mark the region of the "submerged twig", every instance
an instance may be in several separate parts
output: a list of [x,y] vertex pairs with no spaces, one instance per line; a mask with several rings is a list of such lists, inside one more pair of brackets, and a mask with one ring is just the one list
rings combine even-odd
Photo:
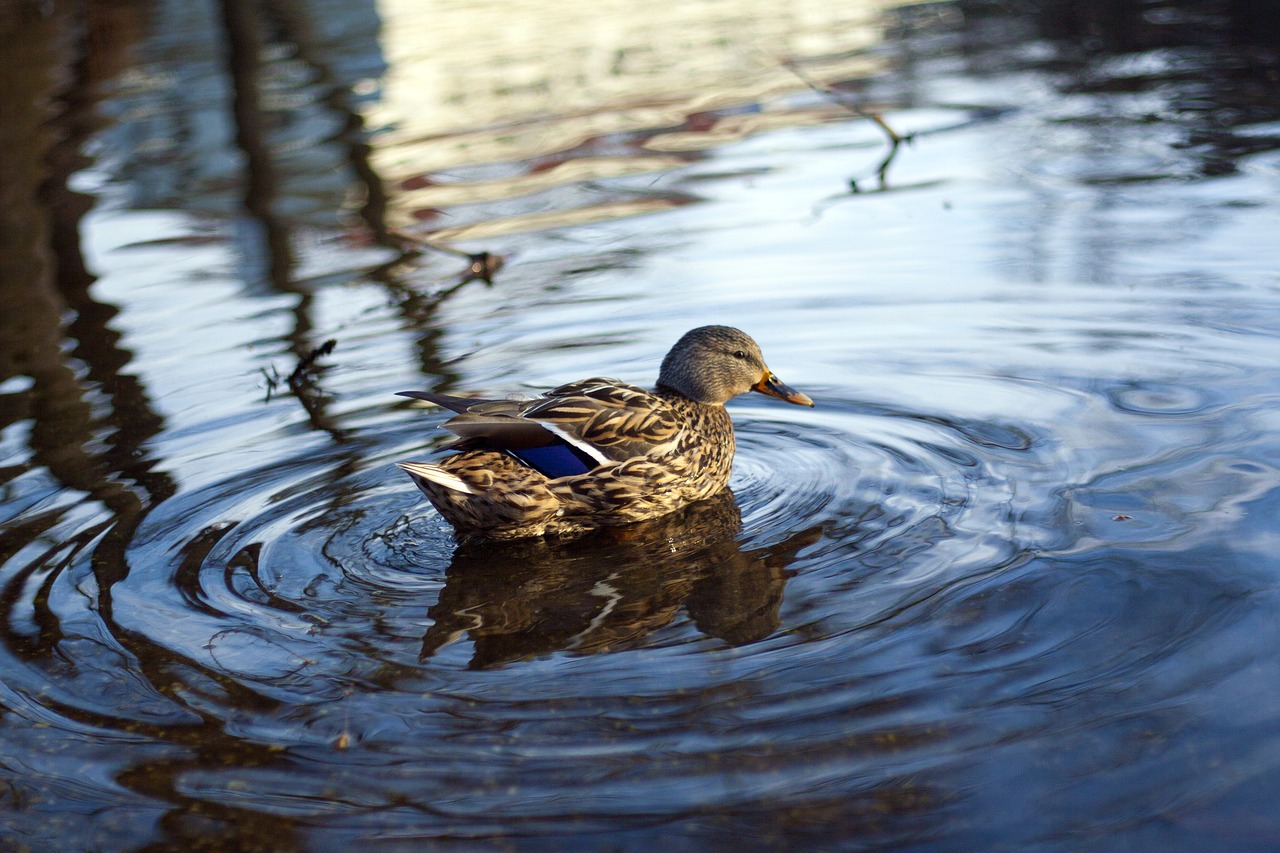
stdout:
[[297,396],[303,396],[313,391],[310,385],[313,379],[317,360],[332,353],[337,343],[335,339],[329,339],[300,358],[296,368],[286,377],[282,377],[276,366],[272,364],[269,371],[267,367],[259,368],[267,383],[267,395],[264,402],[270,402],[280,385],[285,384]]
[[259,368],[267,384],[267,389],[266,396],[263,402],[268,403],[271,401],[275,392],[282,380],[278,370],[274,365],[271,365],[269,371],[267,367]]
[[286,380],[289,386],[296,391],[298,386],[305,382],[309,378],[316,361],[322,357],[331,354],[335,348],[337,343],[335,339],[329,339],[319,346],[314,348],[306,355],[300,359],[298,364]]
[[[879,184],[879,188],[883,190],[887,188],[887,171],[897,155],[903,143],[910,143],[914,138],[914,134],[901,135],[894,130],[879,113],[866,110],[860,105],[849,101],[842,92],[813,78],[794,62],[787,62],[783,65],[793,73],[812,90],[826,97],[858,117],[871,121],[885,134],[890,144],[888,152],[875,169]],[[849,178],[851,191],[856,193],[861,191],[855,178]]]
[[469,266],[458,284],[465,284],[475,280],[480,280],[491,285],[494,277],[502,268],[505,262],[504,257],[486,251],[471,253],[413,235],[398,229],[388,229],[387,233],[389,237],[401,243],[401,248],[423,248],[467,259]]

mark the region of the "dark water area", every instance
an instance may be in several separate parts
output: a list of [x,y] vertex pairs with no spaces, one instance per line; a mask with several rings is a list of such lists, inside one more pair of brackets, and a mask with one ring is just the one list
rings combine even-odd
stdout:
[[[1272,850],[1280,848],[1280,144],[1280,16],[1273,4],[1238,2],[681,3],[665,12],[608,2],[570,13],[554,4],[115,1],[0,5],[0,98],[0,850],[551,850]],[[393,463],[435,454],[445,415],[393,395],[418,386],[477,396],[525,393],[600,373],[649,384],[672,341],[703,322],[749,330],[779,374],[818,402],[812,411],[753,396],[730,403],[740,443],[729,492],[660,520],[570,540],[462,544]]]

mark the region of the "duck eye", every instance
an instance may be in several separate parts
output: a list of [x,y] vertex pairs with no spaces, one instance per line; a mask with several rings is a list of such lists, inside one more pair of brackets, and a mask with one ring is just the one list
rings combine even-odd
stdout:
[[733,357],[740,360],[744,360],[747,358],[747,354],[743,351],[739,350],[732,353]]

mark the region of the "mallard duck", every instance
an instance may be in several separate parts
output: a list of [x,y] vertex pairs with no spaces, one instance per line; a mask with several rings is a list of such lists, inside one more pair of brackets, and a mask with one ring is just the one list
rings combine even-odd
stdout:
[[664,358],[653,391],[608,378],[592,378],[564,385],[529,400],[493,400],[457,397],[428,391],[401,391],[399,395],[429,401],[459,413],[441,426],[458,436],[449,448],[458,452],[435,463],[407,462],[398,464],[460,535],[508,539],[548,535],[568,535],[594,528],[651,519],[715,494],[727,485],[735,449],[733,425],[723,404],[741,394],[754,390],[799,405],[814,406],[812,399],[781,382],[766,365],[756,341],[740,330],[724,326],[704,326],[685,333]]

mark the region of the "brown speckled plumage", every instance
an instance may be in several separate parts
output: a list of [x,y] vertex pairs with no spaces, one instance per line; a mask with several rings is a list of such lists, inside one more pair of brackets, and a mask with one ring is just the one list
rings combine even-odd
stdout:
[[[404,392],[406,396],[430,400],[460,413],[442,426],[459,436],[452,449],[459,451],[435,463],[404,463],[400,465],[441,513],[460,533],[502,538],[573,534],[592,528],[654,518],[717,493],[728,483],[735,449],[734,429],[723,402],[753,389],[798,404],[813,405],[810,399],[784,385],[767,369],[756,343],[746,334],[728,327],[708,326],[686,333],[664,360],[656,389],[650,391],[609,378],[594,378],[561,386],[536,399],[523,401],[467,399],[427,392]],[[581,473],[549,477],[512,455],[523,449],[554,446],[569,448],[585,461]]]

